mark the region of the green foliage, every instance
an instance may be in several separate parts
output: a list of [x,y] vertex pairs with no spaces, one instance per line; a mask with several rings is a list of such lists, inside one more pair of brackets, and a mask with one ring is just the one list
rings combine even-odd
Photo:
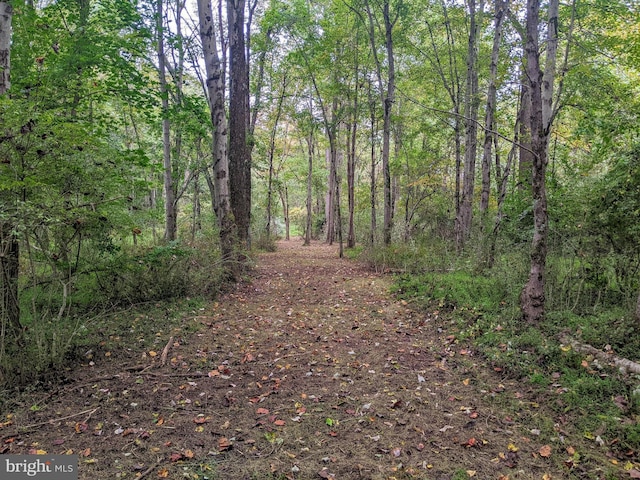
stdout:
[[423,305],[436,305],[441,308],[473,308],[483,312],[499,312],[501,306],[505,304],[507,300],[513,300],[505,285],[500,285],[500,281],[495,277],[488,277],[470,274],[462,270],[448,273],[425,273],[421,275],[403,275],[396,279],[394,291],[402,298],[414,300]]
[[268,252],[276,252],[277,248],[276,242],[277,238],[274,234],[269,236],[262,234],[257,237],[253,242],[253,247],[261,251]]

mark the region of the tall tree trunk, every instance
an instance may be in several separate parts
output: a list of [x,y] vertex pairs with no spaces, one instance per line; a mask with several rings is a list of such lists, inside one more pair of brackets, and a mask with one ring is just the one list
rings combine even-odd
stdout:
[[225,110],[224,86],[224,75],[221,62],[217,52],[213,17],[210,0],[198,0],[197,4],[198,8],[201,38],[206,71],[206,84],[213,131],[213,170],[214,210],[217,216],[220,233],[221,249],[223,260],[231,275],[235,276],[237,267],[234,256],[234,250],[236,242],[235,224],[230,204],[228,153],[227,146],[227,126]]
[[384,184],[383,189],[384,206],[383,225],[383,240],[385,245],[389,245],[391,241],[393,218],[392,191],[390,167],[391,119],[392,109],[395,97],[395,63],[393,45],[393,28],[399,16],[391,20],[389,0],[383,0],[382,9],[387,67],[387,81],[385,86],[382,74],[382,63],[377,54],[378,47],[375,34],[375,30],[377,22],[368,1],[365,2],[368,21],[368,31],[370,44],[376,68],[376,72],[383,111],[383,133],[381,158],[382,156],[382,172]]
[[351,120],[348,125],[346,142],[347,148],[347,171],[348,225],[347,248],[354,248],[356,244],[354,217],[355,211],[355,178],[356,156],[357,127],[358,121],[359,99],[359,75],[358,54],[357,49],[354,49],[355,53],[354,86],[354,93],[353,102],[351,106],[352,110]]
[[309,246],[311,245],[312,231],[313,226],[312,221],[313,216],[312,207],[313,168],[314,146],[313,127],[311,124],[308,136],[306,136],[308,161],[307,182],[306,209],[306,223],[304,245]]
[[288,189],[286,183],[279,188],[279,193],[283,210],[283,214],[285,225],[285,240],[288,241],[290,240],[290,225],[289,208]]
[[530,87],[525,73],[523,72],[523,79],[521,87],[520,100],[520,108],[518,114],[518,124],[520,125],[519,138],[518,175],[518,190],[525,192],[530,191],[532,179],[531,178],[534,160],[532,151],[531,140],[532,135],[531,116],[531,100]]
[[[548,162],[547,150],[550,124],[545,126],[544,100],[553,88],[553,80],[545,80],[543,86],[543,74],[540,67],[539,38],[538,33],[540,0],[527,0],[526,32],[526,43],[525,48],[527,64],[527,75],[531,98],[531,148],[533,156],[532,190],[533,200],[534,230],[531,248],[529,277],[520,295],[520,306],[523,318],[526,322],[535,324],[542,320],[545,310],[545,296],[544,292],[548,229],[548,219],[546,189],[546,170]],[[549,76],[553,77],[554,72],[545,72],[545,77]],[[548,9],[553,15],[553,5]],[[551,42],[553,33],[550,32],[549,38]],[[552,4],[558,0],[552,0]]]
[[202,230],[201,217],[201,204],[200,175],[199,171],[195,173],[193,180],[193,191],[192,210],[193,208],[192,217],[192,224],[191,239],[192,243],[195,242],[196,233]]
[[250,248],[251,198],[251,154],[247,140],[247,133],[250,121],[249,100],[248,61],[246,57],[245,32],[245,0],[227,0],[227,12],[228,20],[230,61],[229,66],[230,83],[229,96],[229,157],[231,204],[237,227],[239,241],[245,248]]
[[339,258],[343,258],[344,254],[344,248],[343,237],[341,201],[340,199],[341,195],[341,178],[339,171],[342,161],[342,154],[338,153],[336,156],[336,168],[334,169],[335,181],[335,190],[336,188],[335,197],[336,219],[336,231],[338,239],[339,249]]
[[276,143],[277,130],[282,112],[283,103],[286,92],[287,82],[287,77],[285,73],[282,80],[281,93],[279,97],[274,122],[271,130],[268,153],[268,164],[269,168],[268,172],[267,199],[266,213],[267,219],[265,227],[266,238],[269,239],[271,235],[272,214],[273,196],[274,162]]
[[[349,125],[347,129],[347,180],[348,216],[348,225],[347,248],[354,248],[356,243],[354,219],[355,209],[355,168],[356,146],[357,124],[357,116],[354,110],[353,121]],[[357,110],[357,97],[355,101],[354,109]]]
[[336,176],[336,161],[335,161],[337,154],[334,149],[334,142],[330,142],[330,147],[326,149],[325,156],[327,166],[329,170],[328,179],[328,186],[326,196],[325,207],[326,229],[326,241],[329,245],[333,245],[335,238],[335,196],[336,186],[335,182]]
[[164,0],[157,0],[156,7],[156,33],[159,81],[162,106],[163,169],[163,180],[165,205],[164,209],[165,215],[165,227],[164,238],[168,241],[175,241],[177,233],[177,223],[175,207],[175,197],[172,173],[170,128],[169,109],[169,98],[166,75],[166,61],[164,45]]
[[[0,294],[2,298],[0,306],[0,358],[5,352],[5,348],[8,337],[14,337],[19,344],[22,340],[22,329],[20,321],[19,288],[19,268],[20,246],[16,230],[15,213],[10,210],[16,206],[16,198],[12,189],[0,190],[0,204],[3,210],[2,220],[0,220]],[[5,97],[10,87],[10,55],[13,11],[11,3],[0,1],[0,98]],[[0,174],[7,177],[12,176],[11,167],[11,158],[1,158],[0,163]]]
[[[478,65],[477,65],[479,24],[477,18],[476,0],[467,0],[470,21],[467,60],[467,77],[465,95],[465,150],[459,218],[456,224],[458,228],[456,235],[456,241],[458,248],[462,248],[469,236],[471,229],[473,214],[473,199],[474,195],[477,146],[477,123],[479,103],[478,88]],[[482,6],[479,10],[481,14]]]
[[385,245],[391,244],[391,239],[393,224],[393,210],[391,186],[390,159],[391,116],[395,95],[395,62],[394,57],[392,32],[394,24],[398,17],[393,21],[390,19],[389,1],[385,0],[383,4],[383,14],[385,29],[385,46],[387,54],[387,59],[388,75],[386,93],[383,102],[384,106],[383,119],[383,136],[382,163],[384,182],[384,215],[383,236]]
[[485,118],[485,135],[483,148],[482,169],[482,186],[480,210],[484,215],[488,210],[491,185],[491,173],[492,147],[497,141],[495,120],[498,64],[503,22],[505,15],[505,11],[508,6],[508,0],[495,0],[494,25],[494,35],[490,65],[490,74],[487,98]]
[[371,92],[371,84],[369,81],[368,88],[368,92],[370,112],[370,122],[371,126],[370,135],[370,201],[370,213],[371,217],[369,243],[372,248],[375,244],[375,238],[377,227],[376,194],[377,196],[376,173],[377,160],[376,157],[376,134],[377,130],[376,111]]

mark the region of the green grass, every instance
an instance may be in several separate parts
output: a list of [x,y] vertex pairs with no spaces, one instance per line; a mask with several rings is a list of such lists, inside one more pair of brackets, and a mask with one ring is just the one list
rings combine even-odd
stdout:
[[[632,316],[619,308],[613,307],[582,316],[566,311],[550,311],[543,322],[535,326],[523,325],[519,314],[517,294],[521,288],[513,289],[513,281],[504,276],[478,275],[462,269],[448,272],[429,272],[417,274],[404,274],[397,277],[393,289],[397,296],[425,310],[437,310],[446,315],[454,329],[453,333],[461,340],[473,343],[493,366],[526,383],[544,399],[547,407],[554,411],[554,415],[571,417],[571,428],[581,437],[599,436],[619,451],[640,451],[640,393],[633,395],[639,380],[623,376],[616,370],[600,364],[590,357],[561,344],[559,337],[564,333],[602,349],[611,348],[618,354],[637,361],[640,350],[640,337],[635,333]],[[628,405],[624,410],[619,407],[620,401]]]

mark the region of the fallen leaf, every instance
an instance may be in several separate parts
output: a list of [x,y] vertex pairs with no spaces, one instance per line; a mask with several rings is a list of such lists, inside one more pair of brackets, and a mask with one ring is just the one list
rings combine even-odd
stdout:
[[90,456],[91,452],[91,448],[87,448],[79,452],[79,455],[85,457],[86,457]]
[[633,469],[628,472],[630,477],[631,478],[640,479],[640,470],[634,469]]
[[170,454],[170,461],[172,462],[176,462],[182,459],[183,457],[182,453],[177,452]]
[[218,440],[218,447],[219,451],[224,451],[230,449],[232,445],[230,441],[230,440],[225,437],[223,437]]
[[41,449],[37,449],[33,448],[28,451],[29,455],[46,455],[47,453],[47,451]]
[[208,418],[202,415],[199,415],[193,419],[193,422],[197,424],[202,424],[207,422],[208,420]]
[[327,468],[323,468],[322,470],[318,472],[318,476],[325,479],[330,479],[335,478],[335,475],[329,472]]
[[287,423],[284,420],[278,419],[273,422],[275,426],[283,426]]
[[52,441],[53,445],[60,445],[64,443],[66,441],[63,439],[56,439]]
[[269,414],[269,410],[261,407],[256,410],[256,414],[261,415],[265,415]]
[[241,363],[245,363],[254,361],[254,358],[252,354],[250,353],[246,353],[241,361]]
[[467,378],[465,379],[464,379],[462,383],[464,384],[462,385],[468,386],[470,384],[470,380],[471,379]]
[[547,458],[551,456],[552,451],[550,446],[548,445],[544,445],[544,446],[540,448],[539,452],[540,456]]
[[466,447],[473,447],[477,445],[477,441],[474,437],[470,438],[465,442],[462,445]]
[[161,478],[167,478],[169,474],[168,470],[166,468],[162,468],[157,472],[157,476]]
[[509,444],[508,446],[508,450],[512,452],[516,452],[520,449],[518,447],[513,444]]
[[574,447],[570,446],[566,448],[567,453],[570,455],[574,455],[576,451]]
[[185,449],[184,455],[186,458],[191,459],[195,456],[194,455],[193,451],[192,451],[188,449],[186,451]]
[[402,453],[402,452],[401,448],[397,447],[392,450],[393,457],[400,457]]

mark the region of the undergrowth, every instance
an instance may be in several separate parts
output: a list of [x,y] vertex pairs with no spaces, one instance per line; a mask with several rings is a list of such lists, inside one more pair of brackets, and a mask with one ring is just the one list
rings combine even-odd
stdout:
[[[135,337],[141,329],[144,339],[153,339],[156,332],[161,331],[173,316],[172,312],[191,299],[213,299],[225,286],[227,281],[217,247],[202,240],[189,245],[175,243],[153,246],[131,246],[116,250],[104,258],[90,271],[76,273],[68,279],[37,282],[23,287],[21,297],[21,320],[24,330],[21,344],[8,345],[6,351],[0,352],[0,385],[20,386],[56,376],[67,366],[88,356],[83,352],[104,350],[113,338],[136,338],[136,342],[145,341]],[[154,332],[146,332],[150,327]]]
[[[393,290],[398,297],[425,311],[438,311],[441,318],[450,318],[454,327],[453,334],[461,341],[472,343],[496,370],[520,380],[539,395],[558,418],[570,419],[570,427],[578,436],[610,449],[625,458],[637,458],[640,447],[640,376],[626,375],[588,355],[576,351],[559,340],[564,335],[634,361],[639,361],[640,342],[632,314],[617,306],[602,306],[588,314],[578,315],[574,310],[549,310],[543,322],[535,326],[524,325],[519,312],[518,297],[523,280],[498,265],[494,271],[479,273],[457,261],[457,267],[448,270],[404,269],[395,279]],[[427,265],[422,259],[416,259],[411,265]],[[401,262],[411,264],[405,257]]]

